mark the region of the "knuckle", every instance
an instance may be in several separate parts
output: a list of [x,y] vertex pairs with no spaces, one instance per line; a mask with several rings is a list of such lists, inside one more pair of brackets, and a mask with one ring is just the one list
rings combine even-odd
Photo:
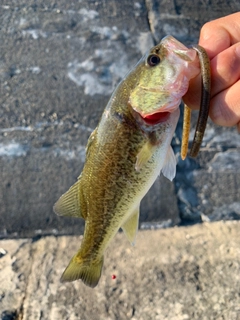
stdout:
[[209,34],[212,29],[212,22],[210,21],[208,22],[207,22],[202,26],[201,31],[201,35],[203,38],[207,38]]

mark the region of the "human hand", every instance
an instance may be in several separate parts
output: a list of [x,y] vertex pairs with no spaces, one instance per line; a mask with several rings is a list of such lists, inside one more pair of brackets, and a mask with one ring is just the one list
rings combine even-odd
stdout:
[[[199,43],[207,52],[211,61],[212,86],[210,108],[210,116],[214,123],[224,126],[232,126],[237,125],[238,131],[240,134],[240,12],[208,22],[201,28]],[[201,80],[200,75],[190,81],[189,89],[183,99],[188,106],[193,109],[198,109],[200,105],[200,94],[201,96],[200,83]]]

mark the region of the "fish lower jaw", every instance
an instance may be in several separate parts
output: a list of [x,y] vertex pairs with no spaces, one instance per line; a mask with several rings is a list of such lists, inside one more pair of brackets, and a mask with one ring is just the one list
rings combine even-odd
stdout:
[[144,117],[141,115],[142,120],[148,125],[154,125],[159,124],[165,122],[170,119],[169,118],[171,113],[169,112],[158,112],[153,114],[145,116]]

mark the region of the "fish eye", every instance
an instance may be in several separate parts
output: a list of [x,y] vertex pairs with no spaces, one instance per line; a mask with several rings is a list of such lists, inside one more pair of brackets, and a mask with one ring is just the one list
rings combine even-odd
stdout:
[[160,63],[160,59],[158,55],[152,54],[153,55],[149,55],[147,59],[147,61],[148,65],[152,67],[158,65]]

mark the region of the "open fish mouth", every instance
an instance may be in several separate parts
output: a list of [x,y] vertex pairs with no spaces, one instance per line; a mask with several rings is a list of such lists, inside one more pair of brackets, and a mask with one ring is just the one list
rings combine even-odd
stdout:
[[171,113],[169,112],[156,112],[156,113],[144,116],[141,115],[141,117],[146,124],[150,125],[154,125],[159,124],[165,122],[169,119]]

